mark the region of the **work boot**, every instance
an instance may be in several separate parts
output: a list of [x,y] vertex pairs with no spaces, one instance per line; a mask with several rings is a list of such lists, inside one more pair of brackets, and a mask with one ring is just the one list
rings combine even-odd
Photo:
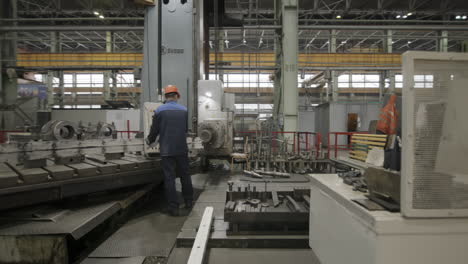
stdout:
[[171,216],[176,217],[180,215],[179,213],[179,209],[177,208],[172,207],[168,207],[162,211],[164,212],[162,213],[167,214]]
[[193,207],[193,201],[185,201],[185,205],[184,208],[188,210],[191,210]]

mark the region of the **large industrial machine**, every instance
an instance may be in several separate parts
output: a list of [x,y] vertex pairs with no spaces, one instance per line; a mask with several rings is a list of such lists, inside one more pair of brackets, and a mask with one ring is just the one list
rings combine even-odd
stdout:
[[59,200],[68,197],[129,186],[160,181],[162,177],[158,176],[159,164],[159,159],[147,159],[142,156],[144,143],[142,139],[130,139],[116,138],[116,131],[113,125],[101,123],[84,125],[66,121],[53,120],[43,126],[40,133],[23,134],[17,139],[14,134],[8,143],[0,144],[0,197],[1,201],[0,209],[12,208],[49,201]]

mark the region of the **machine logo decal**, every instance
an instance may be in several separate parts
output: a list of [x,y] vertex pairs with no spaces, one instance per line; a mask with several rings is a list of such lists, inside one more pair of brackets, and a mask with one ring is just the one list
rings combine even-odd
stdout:
[[182,54],[184,53],[184,49],[168,48],[163,45],[161,47],[161,55],[172,54]]

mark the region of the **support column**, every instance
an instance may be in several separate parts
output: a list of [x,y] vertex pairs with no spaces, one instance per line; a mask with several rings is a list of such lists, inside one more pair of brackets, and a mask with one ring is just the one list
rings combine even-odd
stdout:
[[[327,100],[329,95],[328,95],[331,91],[332,101],[334,102],[338,101],[338,76],[336,71],[331,71],[330,74],[330,78],[329,87],[327,92]],[[337,33],[335,29],[334,29],[330,31],[329,46],[329,53],[336,53],[336,47],[337,49],[336,42],[336,37]]]
[[379,102],[381,102],[383,98],[383,95],[385,87],[385,79],[387,78],[388,72],[389,71],[382,71],[380,72],[379,87]]
[[330,31],[329,46],[329,53],[336,53],[336,46],[337,48],[336,41],[336,37],[337,33],[335,29],[334,29]]
[[384,43],[385,43],[384,51],[387,53],[392,53],[393,51],[393,31],[391,30],[387,30],[386,33],[386,38]]
[[327,82],[327,87],[325,89],[325,101],[328,102],[330,101],[330,90],[331,90],[333,85],[332,78],[332,71],[326,71],[325,74]]
[[[273,75],[274,79],[273,102],[274,107],[273,112],[273,118],[277,123],[281,117],[280,115],[281,111],[280,106],[281,108],[282,88],[281,84],[282,76],[281,72],[282,58],[282,41],[278,38],[274,38],[274,43],[275,67]],[[281,0],[275,0],[274,5],[275,21],[275,25],[281,25],[280,16],[281,18]],[[276,29],[274,33],[278,36],[282,35],[281,29]]]
[[281,67],[282,71],[282,79],[281,86],[283,93],[281,105],[282,105],[284,120],[284,131],[297,131],[298,105],[298,85],[297,80],[298,70],[297,66],[298,62],[298,9],[297,0],[282,0],[282,28],[283,32],[282,37],[282,63]]
[[64,74],[62,70],[60,71],[58,71],[59,87],[59,91],[58,95],[60,108],[64,108],[64,95],[65,97],[64,88]]
[[[109,80],[111,77],[111,71],[104,71],[103,74],[104,81],[103,82],[104,96],[104,100],[110,100],[110,93],[111,93],[110,89],[110,85]],[[107,53],[111,53],[113,49],[112,40],[112,32],[108,31],[106,31],[106,51]]]
[[332,84],[331,88],[332,96],[332,100],[333,102],[337,102],[338,100],[338,94],[339,96],[338,89],[338,72],[336,71],[332,71],[331,74],[331,82]]
[[[51,111],[52,108],[55,103],[54,100],[54,93],[53,80],[56,75],[56,72],[54,71],[49,70],[47,73],[47,106],[46,110]],[[50,53],[55,53],[59,52],[59,48],[58,41],[57,32],[50,32],[50,40],[51,38],[50,47]]]
[[160,11],[161,1],[157,1],[157,5],[146,7],[145,13],[144,32],[143,64],[141,82],[142,84],[140,108],[140,131],[143,131],[143,113],[144,115],[143,107],[145,102],[156,102],[160,101],[160,97],[158,97],[161,80],[160,79],[160,52],[161,48],[160,41]]
[[395,91],[395,74],[394,72],[390,72],[388,75],[389,80],[390,82],[389,81],[388,93],[394,93]]
[[50,111],[52,108],[54,104],[54,100],[53,85],[53,80],[54,76],[53,71],[50,71],[50,69],[47,73],[47,80],[46,78],[47,86],[47,97],[46,110]]
[[440,32],[439,45],[439,52],[448,52],[448,31],[442,31]]
[[[0,129],[8,130],[9,129],[15,129],[16,125],[14,110],[16,104],[17,92],[17,80],[14,76],[9,76],[5,73],[7,68],[14,67],[16,66],[16,44],[17,32],[10,32],[8,33],[0,33],[0,110]],[[0,18],[17,18],[17,4],[16,0],[7,0],[5,1],[0,1]],[[3,25],[10,25],[12,24],[0,22]]]
[[[78,101],[77,93],[76,90],[72,93],[72,100],[73,104],[75,107],[76,108]],[[72,86],[73,88],[77,88],[77,77],[76,73],[72,73]]]
[[467,51],[468,53],[468,40],[466,40],[462,42],[462,44],[461,51],[466,53]]
[[112,84],[110,88],[110,100],[115,100],[117,96],[117,77],[118,71],[114,70],[111,71],[111,76]]
[[[218,41],[217,46],[218,44],[217,51],[218,52],[217,59],[218,61],[214,62],[217,64],[222,64],[223,58],[222,54],[224,53],[224,48],[225,42],[224,35],[223,31],[219,30],[218,29],[217,35],[218,33],[218,38],[217,36]],[[222,81],[224,84],[224,71],[218,69],[217,74],[218,74],[217,79],[218,80]]]

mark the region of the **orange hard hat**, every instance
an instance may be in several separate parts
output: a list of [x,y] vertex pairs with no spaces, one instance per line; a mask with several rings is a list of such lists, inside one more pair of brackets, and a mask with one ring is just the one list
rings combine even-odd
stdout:
[[177,93],[177,94],[180,98],[180,94],[176,86],[174,85],[167,85],[164,89],[164,93],[165,95],[171,93]]

